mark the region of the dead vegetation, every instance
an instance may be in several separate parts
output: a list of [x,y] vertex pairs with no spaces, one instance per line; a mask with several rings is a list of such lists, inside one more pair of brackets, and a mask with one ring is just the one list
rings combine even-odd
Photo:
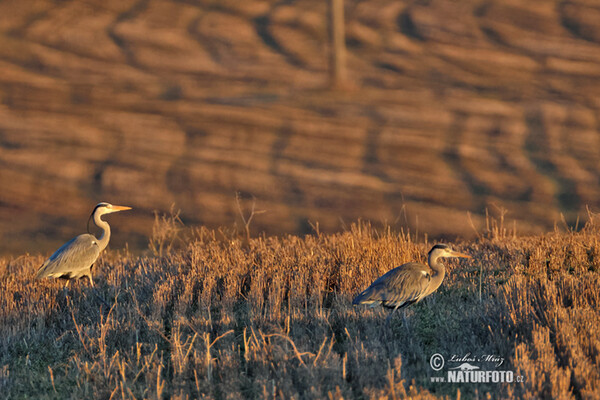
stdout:
[[[422,260],[431,243],[415,243],[409,235],[360,223],[339,234],[237,239],[245,234],[227,236],[223,231],[199,229],[178,249],[142,257],[114,251],[106,253],[96,268],[97,288],[90,288],[83,281],[66,291],[54,280],[33,281],[33,273],[43,260],[42,255],[0,260],[0,385],[4,398],[249,398],[392,398],[471,397],[594,398],[600,388],[599,292],[600,280],[600,233],[593,217],[582,231],[556,232],[531,238],[497,234],[506,231],[497,223],[477,241],[455,245],[475,257],[471,262],[447,263],[449,272],[439,292],[408,310],[408,326],[403,326],[401,317],[393,320],[390,331],[384,329],[385,314],[381,310],[351,307],[351,298],[385,270],[410,260]],[[434,354],[497,354],[507,359],[504,368],[526,377],[524,384],[432,384],[429,358]],[[154,249],[168,249],[168,244],[155,242]]]

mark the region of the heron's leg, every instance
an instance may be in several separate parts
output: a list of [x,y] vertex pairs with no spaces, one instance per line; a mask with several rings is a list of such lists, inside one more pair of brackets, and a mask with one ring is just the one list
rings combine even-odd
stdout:
[[398,304],[392,311],[388,316],[386,319],[386,326],[390,326],[391,319],[393,315],[400,306],[402,304]]
[[66,279],[66,282],[64,286],[63,287],[62,292],[65,299],[68,299],[69,297],[69,285],[70,279]]
[[94,288],[94,292],[96,297],[106,308],[105,313],[111,308],[109,304],[104,299],[97,288],[94,287],[94,285],[91,273],[91,266],[90,269],[85,276],[87,276],[89,280],[90,284],[91,287]]
[[91,288],[92,287],[94,287],[94,284],[92,279],[91,270],[93,266],[93,263],[89,268],[87,272],[86,272],[84,276],[86,276],[89,280]]
[[406,317],[406,309],[404,309],[403,314],[403,322],[408,333],[410,331],[409,323]]
[[390,327],[391,315],[392,317],[393,312],[393,310],[388,316],[386,319],[385,325],[386,327]]

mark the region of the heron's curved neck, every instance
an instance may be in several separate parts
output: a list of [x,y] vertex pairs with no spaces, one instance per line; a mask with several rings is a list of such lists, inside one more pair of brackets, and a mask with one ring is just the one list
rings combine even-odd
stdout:
[[423,297],[429,294],[438,289],[442,282],[445,276],[445,267],[439,260],[440,257],[433,253],[430,253],[428,257],[428,263],[430,267],[434,272],[431,279],[427,292]]
[[110,239],[111,233],[109,224],[105,221],[100,218],[102,214],[98,213],[94,213],[93,217],[95,225],[99,227],[103,231],[98,239],[98,244],[100,251],[104,250],[107,246]]

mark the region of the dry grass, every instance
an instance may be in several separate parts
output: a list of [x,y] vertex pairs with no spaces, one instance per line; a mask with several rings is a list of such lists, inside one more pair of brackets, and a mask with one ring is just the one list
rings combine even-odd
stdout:
[[[54,280],[34,281],[33,274],[44,258],[40,255],[0,260],[0,388],[5,398],[279,398],[393,398],[472,397],[595,398],[600,390],[600,293],[600,233],[593,220],[581,231],[522,238],[501,234],[507,231],[497,225],[474,242],[455,245],[475,257],[471,262],[448,263],[449,274],[439,291],[408,312],[408,328],[396,317],[389,330],[384,329],[385,314],[378,310],[351,307],[352,297],[385,271],[408,260],[422,260],[431,243],[415,243],[410,236],[357,223],[341,234],[255,238],[248,241],[217,231],[200,229],[180,248],[147,258],[113,251],[106,253],[95,269],[97,288],[89,288],[83,281],[66,291]],[[505,368],[527,377],[524,384],[443,384],[430,382],[429,356],[436,354],[496,354],[507,358]]]

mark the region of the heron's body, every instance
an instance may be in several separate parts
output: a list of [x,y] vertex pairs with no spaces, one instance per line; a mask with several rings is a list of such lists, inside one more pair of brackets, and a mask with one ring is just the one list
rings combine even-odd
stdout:
[[418,302],[439,288],[445,276],[445,267],[438,259],[444,257],[461,257],[470,258],[470,256],[454,251],[447,245],[439,244],[433,247],[429,253],[428,260],[429,266],[413,262],[404,264],[387,272],[376,280],[353,300],[353,304],[380,305],[393,310],[389,317],[388,321],[396,310]]
[[59,248],[48,260],[46,260],[38,272],[36,278],[50,277],[54,278],[71,279],[78,279],[87,276],[92,284],[91,269],[94,263],[99,256],[100,250],[96,238],[90,234],[82,234],[72,239]]
[[[386,308],[400,308],[412,304],[421,300],[424,296],[431,282],[432,272],[430,268],[422,264],[416,263],[408,263],[391,270],[376,280],[364,291],[354,299],[353,304],[381,305]],[[400,288],[408,288],[405,290],[397,290]]]
[[89,233],[80,235],[72,239],[66,243],[50,256],[39,269],[36,275],[37,279],[48,277],[66,279],[68,284],[69,280],[74,279],[79,279],[83,277],[87,277],[93,287],[93,282],[91,272],[93,265],[98,258],[102,250],[106,248],[110,239],[110,228],[109,224],[101,219],[102,215],[114,212],[127,210],[131,207],[118,206],[114,206],[108,203],[99,203],[95,208],[90,218],[93,218],[94,223],[103,231],[99,239]]

